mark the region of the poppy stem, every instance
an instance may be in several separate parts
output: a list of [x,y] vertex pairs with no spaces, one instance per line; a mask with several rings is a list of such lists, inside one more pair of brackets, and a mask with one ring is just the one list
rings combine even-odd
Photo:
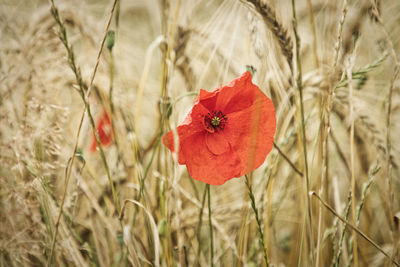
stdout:
[[208,184],[205,186],[207,187],[208,197],[208,216],[209,220],[210,236],[210,266],[214,266],[213,263],[214,250],[213,237],[213,232],[211,214],[211,202],[210,189],[210,185]]
[[[199,264],[201,248],[201,244],[200,242],[201,236],[200,232],[201,230],[203,213],[205,202],[205,198],[208,190],[207,185],[204,189],[203,197],[202,198],[202,202],[199,214],[197,229],[197,231],[198,247],[196,260],[196,264],[193,266],[200,266]],[[209,213],[210,215],[210,212]]]
[[255,198],[253,193],[252,188],[250,184],[249,179],[247,175],[245,175],[245,182],[248,189],[248,193],[251,201],[251,205],[254,212],[257,223],[259,235],[259,242],[263,249],[265,264],[266,267],[270,266],[269,265],[268,261],[267,250],[264,241],[264,237],[261,225],[261,221],[259,217],[258,210],[255,203]]

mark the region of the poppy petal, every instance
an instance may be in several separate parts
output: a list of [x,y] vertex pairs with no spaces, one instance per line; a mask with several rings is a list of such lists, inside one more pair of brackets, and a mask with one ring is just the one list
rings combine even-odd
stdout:
[[193,135],[183,141],[181,145],[179,156],[185,158],[186,165],[189,173],[192,178],[213,185],[220,185],[232,178],[240,176],[241,166],[239,157],[230,147],[226,152],[219,155],[213,154],[208,148],[206,144],[206,133],[199,133],[194,135]]
[[[195,104],[192,109],[186,117],[182,125],[178,126],[176,130],[178,137],[177,142],[178,144],[179,147],[185,139],[199,132],[204,132],[204,127],[202,122],[203,120],[203,115],[208,113],[208,110],[201,104]],[[174,153],[175,149],[174,131],[170,130],[167,134],[163,136],[163,144],[169,148]],[[179,163],[184,165],[185,159],[179,157]]]
[[198,97],[195,101],[194,103],[196,104],[199,103],[209,110],[210,111],[212,111],[215,107],[217,99],[217,97],[220,91],[220,87],[212,92],[209,92],[205,90],[201,89]]
[[236,112],[247,108],[253,104],[256,94],[256,92],[261,90],[257,86],[252,83],[252,77],[249,71],[246,71],[243,75],[238,78],[234,80],[226,86],[222,87],[218,96],[216,104],[217,109],[222,110],[226,114]]
[[227,115],[229,123],[224,130],[223,134],[226,140],[228,140],[232,148],[239,157],[242,165],[241,176],[259,167],[264,161],[267,155],[273,147],[273,142],[276,126],[275,112],[272,101],[260,91],[257,94],[256,100],[251,106],[243,110]]
[[206,143],[207,147],[210,151],[212,153],[216,155],[219,155],[225,153],[230,147],[229,143],[228,142],[221,133],[211,133],[207,132],[205,136]]
[[[96,125],[96,130],[97,130],[100,142],[104,147],[108,146],[112,144],[113,138],[113,131],[110,117],[106,111],[103,111],[102,115],[98,118]],[[90,147],[90,152],[95,152],[97,148],[97,143],[95,135],[93,133],[92,138],[92,143]]]
[[93,152],[95,152],[97,148],[97,143],[95,138],[92,138],[92,142],[90,147],[90,151]]

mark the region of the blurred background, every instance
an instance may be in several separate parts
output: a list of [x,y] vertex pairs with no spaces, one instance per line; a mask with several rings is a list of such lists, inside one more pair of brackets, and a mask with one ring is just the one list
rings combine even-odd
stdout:
[[[400,47],[400,2],[396,0],[349,0],[339,1],[317,0],[280,1],[272,0],[195,0],[46,1],[0,0],[0,266],[230,266],[261,266],[265,264],[257,226],[244,178],[233,179],[220,186],[211,186],[212,225],[214,246],[211,260],[209,221],[205,185],[189,177],[185,166],[179,165],[159,140],[162,135],[183,122],[201,88],[210,91],[241,75],[249,64],[256,70],[252,81],[275,103],[277,123],[274,148],[261,166],[250,177],[270,266],[389,266],[399,261],[400,123],[399,51]],[[375,247],[339,219],[338,214],[375,242]],[[108,38],[103,50],[98,54],[108,30],[115,32],[114,46]],[[334,216],[318,198],[308,194],[313,190],[338,213]],[[97,127],[104,153],[97,147],[93,132],[93,124]]]

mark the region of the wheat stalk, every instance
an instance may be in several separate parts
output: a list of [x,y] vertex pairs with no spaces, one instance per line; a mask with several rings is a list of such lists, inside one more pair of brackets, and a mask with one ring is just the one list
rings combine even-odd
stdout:
[[255,9],[262,17],[264,21],[268,28],[269,28],[276,38],[282,51],[286,58],[290,69],[292,69],[293,53],[292,51],[293,47],[293,43],[291,38],[288,34],[286,30],[277,18],[274,10],[266,3],[261,0],[247,0],[247,2],[252,3]]

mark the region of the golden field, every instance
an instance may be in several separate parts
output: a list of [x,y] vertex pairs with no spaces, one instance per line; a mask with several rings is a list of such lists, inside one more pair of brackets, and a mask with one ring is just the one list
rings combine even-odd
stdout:
[[[266,0],[88,0],[82,1],[0,0],[0,266],[311,266],[399,266],[400,260],[400,3],[396,0],[297,0],[288,1]],[[209,186],[190,177],[187,171],[161,142],[162,135],[182,124],[201,88],[211,92],[221,84],[225,85],[246,71],[246,65],[254,68],[253,82],[274,102],[277,124],[273,148],[261,166],[246,176],[233,179],[222,185]],[[94,130],[105,111],[110,117],[111,141],[93,150]],[[109,32],[115,32],[113,47]]]

